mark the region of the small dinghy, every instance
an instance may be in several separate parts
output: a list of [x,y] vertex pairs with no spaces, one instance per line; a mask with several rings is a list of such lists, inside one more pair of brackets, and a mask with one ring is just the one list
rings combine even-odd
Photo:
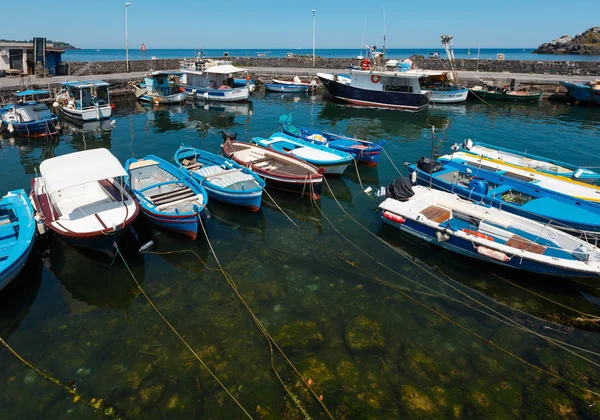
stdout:
[[325,145],[317,144],[297,138],[292,137],[282,133],[275,133],[267,139],[256,137],[251,140],[254,143],[266,148],[270,148],[282,153],[290,155],[307,162],[317,167],[325,169],[326,175],[341,175],[353,160],[353,155],[339,150],[333,149]]
[[173,73],[156,71],[146,75],[140,83],[132,85],[134,90],[134,94],[139,101],[157,104],[172,104],[184,102],[187,97],[187,93],[177,86],[175,79],[169,80]]
[[507,164],[513,165],[530,170],[572,179],[583,182],[590,183],[596,183],[600,178],[600,174],[589,169],[580,167],[567,163],[530,154],[525,152],[521,152],[488,144],[481,142],[476,142],[470,139],[465,139],[461,145],[454,144],[451,149],[469,153],[486,158],[503,162]]
[[464,198],[490,205],[521,216],[544,223],[550,223],[559,229],[571,232],[576,235],[584,234],[594,236],[600,235],[600,208],[598,204],[576,199],[570,196],[547,189],[541,188],[529,178],[512,176],[493,170],[486,170],[481,166],[471,166],[454,162],[447,162],[443,164],[426,158],[421,158],[414,164],[407,167],[413,182],[428,186],[433,186],[444,191],[455,193]]
[[386,141],[375,143],[364,140],[338,135],[315,129],[304,127],[295,126],[292,122],[292,114],[288,114],[280,116],[279,120],[285,134],[316,144],[322,145],[351,154],[359,162],[371,166],[377,166],[382,149]]
[[194,240],[197,238],[201,212],[205,208],[208,198],[205,189],[200,185],[188,174],[174,165],[154,155],[149,155],[142,159],[129,159],[126,163],[126,170],[128,174],[127,184],[137,198],[144,213],[151,222],[163,228],[181,233],[190,237]]
[[215,154],[191,147],[182,145],[175,153],[174,158],[181,168],[186,169],[196,181],[205,188],[210,198],[227,204],[246,207],[253,211],[258,211],[261,206],[262,193],[266,182],[251,170],[231,160]]
[[36,221],[34,218],[34,210],[24,190],[15,190],[7,193],[0,201],[0,290],[7,286],[21,271],[26,262],[31,251],[35,240]]
[[454,252],[477,259],[530,272],[561,277],[597,277],[600,272],[600,249],[582,240],[542,223],[537,222],[497,209],[477,204],[460,198],[455,194],[434,190],[421,186],[415,186],[413,190],[414,195],[401,194],[396,200],[395,188],[387,187],[391,197],[379,204],[379,211],[382,221],[416,237]]
[[285,84],[265,83],[264,86],[266,91],[284,93],[305,93],[309,91],[310,87],[307,85]]
[[268,186],[285,191],[308,196],[316,199],[320,198],[323,176],[323,170],[292,156],[281,153],[274,150],[251,144],[235,141],[236,134],[224,132],[223,137],[225,141],[222,145],[222,149],[225,156],[250,169],[263,178]]

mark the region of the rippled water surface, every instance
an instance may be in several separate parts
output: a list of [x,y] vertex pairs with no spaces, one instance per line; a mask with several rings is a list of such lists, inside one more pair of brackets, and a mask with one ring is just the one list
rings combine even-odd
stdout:
[[[501,269],[440,250],[381,225],[374,211],[378,200],[363,193],[361,187],[386,185],[398,174],[385,155],[377,168],[350,167],[341,178],[330,180],[319,203],[272,191],[258,214],[211,203],[206,225],[211,244],[234,284],[222,277],[204,236],[195,241],[148,226],[141,218],[135,225],[141,241],[154,240],[154,253],[139,254],[133,237],[121,245],[127,265],[74,249],[53,238],[43,238],[22,275],[0,295],[0,336],[26,360],[66,384],[73,384],[86,399],[99,398],[124,418],[163,419],[242,418],[246,416],[156,313],[134,284],[133,275],[157,307],[253,418],[276,419],[327,418],[324,406],[333,417],[347,419],[376,418],[600,418],[596,392],[600,392],[600,334],[591,317],[600,314],[600,292],[596,281],[557,280]],[[449,146],[467,137],[590,166],[600,167],[600,110],[559,104],[489,106],[477,103],[434,108],[419,114],[349,107],[315,97],[258,94],[249,104],[220,106],[189,105],[166,108],[145,108],[131,101],[118,101],[115,127],[68,127],[61,139],[37,140],[3,138],[0,149],[1,191],[27,187],[43,159],[76,151],[106,146],[122,161],[152,153],[170,160],[180,143],[218,152],[222,130],[237,131],[240,141],[274,132],[280,114],[292,112],[296,123],[388,142],[385,149],[402,172],[402,162],[449,151]],[[94,419],[100,415],[20,363],[4,348],[0,352],[0,419]],[[294,365],[300,377],[258,329],[241,297]]]

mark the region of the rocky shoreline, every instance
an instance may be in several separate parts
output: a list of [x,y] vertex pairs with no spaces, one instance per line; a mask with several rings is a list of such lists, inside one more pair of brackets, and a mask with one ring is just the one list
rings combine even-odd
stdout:
[[573,37],[568,35],[564,35],[548,43],[543,44],[533,51],[534,54],[564,54],[587,55],[600,55],[600,26],[596,27],[593,27],[582,33],[578,34]]

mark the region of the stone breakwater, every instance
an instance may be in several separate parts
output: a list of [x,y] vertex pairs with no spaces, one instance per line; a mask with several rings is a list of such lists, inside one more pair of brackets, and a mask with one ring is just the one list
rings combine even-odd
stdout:
[[[558,61],[540,61],[510,60],[502,61],[490,60],[458,59],[455,67],[459,71],[474,71],[504,73],[548,74],[578,76],[600,76],[600,62],[594,62],[580,61],[576,62]],[[284,58],[230,58],[238,66],[243,67],[280,68],[288,68],[309,69],[313,67],[312,58],[306,57]],[[126,73],[126,61],[106,61],[104,62],[67,62],[67,74],[75,76],[122,73]],[[141,72],[153,70],[171,70],[178,69],[181,59],[144,60],[130,61],[130,72]],[[324,58],[316,57],[314,68],[327,69],[343,69],[358,62],[355,58]],[[448,60],[443,59],[414,57],[415,64],[420,68],[434,70],[442,70],[450,68]]]

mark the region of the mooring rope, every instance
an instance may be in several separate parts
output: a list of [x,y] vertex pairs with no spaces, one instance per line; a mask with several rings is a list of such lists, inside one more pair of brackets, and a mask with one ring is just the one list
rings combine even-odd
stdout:
[[389,155],[386,150],[385,147],[382,147],[382,149],[384,153],[394,168],[400,176],[403,176],[399,169],[398,169]]
[[167,325],[180,340],[201,364],[227,394],[238,406],[248,418],[252,419],[252,416],[248,412],[229,390],[199,356],[188,343],[162,313],[149,297],[141,286],[119,249],[117,244],[114,243],[115,250],[118,253],[140,292],[151,306]]
[[26,360],[9,345],[4,339],[0,337],[0,344],[8,349],[14,357],[24,365],[35,372],[44,379],[64,389],[69,394],[73,396],[72,401],[75,403],[80,402],[90,407],[98,414],[111,418],[119,420],[123,419],[115,410],[112,406],[105,404],[103,398],[95,398],[87,399],[77,390],[76,386],[62,383],[62,382],[54,377],[38,368]]
[[[482,340],[506,354],[519,361],[539,371],[556,378],[574,387],[583,391],[588,392],[600,398],[600,393],[584,387],[564,378],[559,375],[528,362],[519,356],[509,350],[502,347],[465,326],[453,320],[447,316],[403,291],[396,286],[391,288],[407,298],[467,332],[472,335]],[[349,260],[337,253],[316,242],[317,245],[330,252],[348,264],[356,268],[379,283],[385,285],[390,284],[364,269],[354,262]],[[298,226],[281,208],[265,190],[268,196],[286,217],[306,236],[310,239],[307,233]],[[336,201],[335,195],[332,194]],[[593,364],[596,362],[589,361]],[[349,214],[348,216],[352,218]]]
[[[210,240],[202,219],[199,217],[201,226],[206,239],[212,254],[223,276],[230,285],[242,303],[246,308],[259,329],[263,334],[269,343],[271,351],[271,363],[274,371],[285,390],[302,412],[305,418],[310,418],[305,409],[301,406],[300,402],[284,383],[274,365],[273,352],[273,344],[278,351],[286,361],[294,372],[301,380],[304,385],[310,392],[325,411],[329,418],[335,419],[322,401],[322,396],[318,396],[314,390],[304,378],[263,325],[240,293],[232,277],[225,271],[218,258]],[[262,191],[266,192],[266,189]]]

